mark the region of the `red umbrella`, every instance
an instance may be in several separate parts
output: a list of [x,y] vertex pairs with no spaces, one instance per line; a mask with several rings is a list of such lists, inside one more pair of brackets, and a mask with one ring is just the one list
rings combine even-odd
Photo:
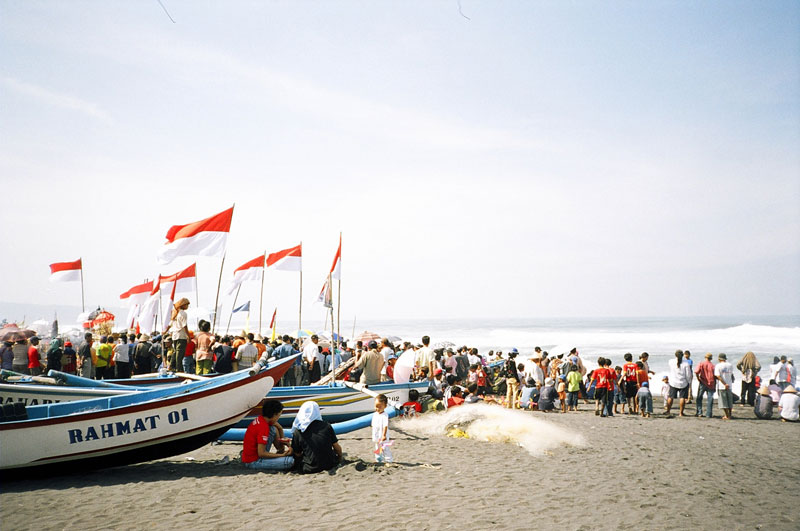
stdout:
[[28,329],[20,329],[15,325],[9,326],[0,329],[0,341],[6,341],[13,342],[26,340],[35,335],[35,331]]
[[115,316],[109,312],[105,311],[100,311],[91,322],[91,327],[95,327],[105,322],[110,322],[115,320]]

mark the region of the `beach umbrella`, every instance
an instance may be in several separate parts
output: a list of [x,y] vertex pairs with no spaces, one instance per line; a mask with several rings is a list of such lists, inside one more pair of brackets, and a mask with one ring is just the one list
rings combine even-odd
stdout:
[[391,336],[386,336],[386,337],[390,342],[396,346],[398,344],[403,342],[402,338],[395,336],[389,335]]
[[94,317],[91,322],[91,326],[95,327],[100,324],[107,322],[111,322],[115,320],[115,316],[109,312],[105,311],[99,311]]
[[449,341],[442,341],[434,344],[433,347],[434,349],[447,348],[451,348],[456,346],[455,344]]
[[394,367],[394,383],[408,383],[414,368],[415,362],[415,353],[412,349],[403,353],[397,360]]
[[0,341],[5,341],[14,342],[28,339],[36,334],[35,330],[25,329],[21,329],[15,326],[11,326],[5,327],[0,331]]
[[364,331],[356,336],[352,341],[361,341],[365,344],[368,344],[371,340],[379,341],[381,340],[381,336],[375,333],[367,331]]
[[302,329],[295,332],[295,337],[298,338],[311,337],[315,333],[310,330],[306,329]]

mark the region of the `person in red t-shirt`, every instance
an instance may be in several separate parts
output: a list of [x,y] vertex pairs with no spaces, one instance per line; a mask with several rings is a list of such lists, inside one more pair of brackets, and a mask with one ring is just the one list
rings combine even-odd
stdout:
[[615,372],[608,368],[611,364],[610,360],[600,357],[598,360],[598,368],[593,371],[591,380],[595,382],[595,395],[596,407],[595,414],[605,417],[614,415],[610,411],[609,395],[613,398],[613,383],[609,380],[615,377]]
[[35,336],[30,338],[30,345],[28,351],[28,370],[30,375],[37,376],[41,374],[41,366],[40,353],[38,349],[39,338]]
[[635,398],[639,388],[637,371],[638,371],[637,364],[632,361],[632,353],[625,353],[624,358],[626,363],[623,366],[623,371],[625,388],[624,390],[629,414],[635,414],[638,410],[638,404],[636,398]]
[[[262,407],[262,414],[250,423],[245,434],[241,459],[243,464],[249,468],[260,470],[288,470],[295,466],[291,448],[288,444],[288,439],[284,439],[284,432],[278,421],[283,410],[283,404],[277,400],[271,399],[265,401]],[[270,447],[275,445],[275,452],[270,452]]]

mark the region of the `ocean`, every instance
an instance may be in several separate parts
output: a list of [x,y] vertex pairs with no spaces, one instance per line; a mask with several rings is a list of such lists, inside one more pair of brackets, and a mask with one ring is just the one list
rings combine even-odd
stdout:
[[[531,353],[537,345],[552,355],[567,353],[575,346],[589,367],[594,366],[597,356],[609,357],[615,365],[623,363],[623,354],[631,352],[637,360],[639,354],[646,351],[650,354],[650,368],[657,373],[666,372],[668,360],[673,358],[676,350],[691,350],[693,360],[702,361],[705,352],[720,353],[726,353],[730,361],[735,362],[748,351],[753,351],[764,368],[772,362],[773,357],[782,355],[800,357],[800,316],[757,316],[589,318],[406,320],[357,321],[355,334],[367,330],[383,335],[392,335],[418,343],[423,335],[430,335],[432,344],[444,341],[478,348],[483,355],[490,350],[508,352],[513,346],[523,354]],[[352,322],[342,321],[342,334],[347,337],[352,335]]]

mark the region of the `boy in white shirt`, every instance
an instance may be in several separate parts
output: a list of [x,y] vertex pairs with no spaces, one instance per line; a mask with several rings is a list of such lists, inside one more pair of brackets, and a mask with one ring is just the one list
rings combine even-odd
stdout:
[[733,395],[732,391],[733,377],[733,366],[727,362],[726,354],[720,353],[718,356],[719,363],[715,366],[714,371],[715,376],[718,382],[718,398],[720,406],[724,413],[723,420],[730,420],[732,416]]

